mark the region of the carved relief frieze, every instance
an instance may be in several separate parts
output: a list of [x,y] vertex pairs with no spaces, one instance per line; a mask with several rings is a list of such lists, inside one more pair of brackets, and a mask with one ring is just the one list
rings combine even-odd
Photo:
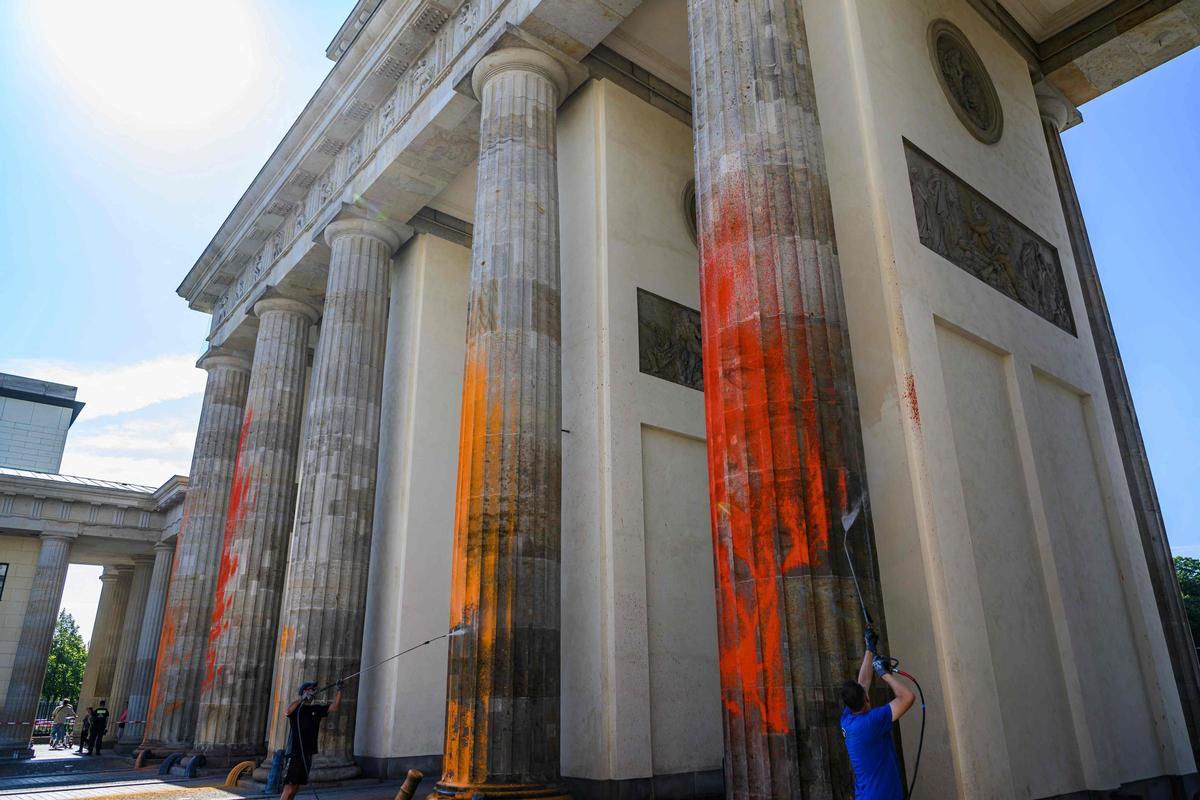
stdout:
[[[359,131],[348,143],[344,137],[323,136],[312,146],[314,151],[336,160],[319,173],[296,168],[285,186],[285,191],[301,190],[305,194],[295,206],[293,218],[283,220],[276,230],[280,238],[279,252],[268,249],[266,258],[277,259],[290,243],[323,208],[337,197],[343,184],[391,132],[409,120],[415,107],[429,90],[448,73],[463,49],[495,23],[510,0],[471,0],[461,3],[425,0],[412,19],[412,27],[434,37],[410,62],[402,51],[386,55],[372,68],[373,74],[398,83],[377,105],[352,100],[340,114],[345,118],[363,121]],[[214,314],[220,322],[231,312],[243,295],[238,293],[238,285],[253,272],[249,269],[241,280],[236,280],[214,305]],[[226,253],[236,252],[238,243],[232,242]],[[272,263],[264,259],[263,273]],[[253,274],[248,291],[259,276]]]
[[1054,247],[960,178],[906,140],[904,144],[919,237],[924,246],[1072,335],[1076,330],[1058,253]]
[[702,348],[700,315],[698,311],[639,288],[637,292],[639,358],[639,368],[641,372],[703,392]]

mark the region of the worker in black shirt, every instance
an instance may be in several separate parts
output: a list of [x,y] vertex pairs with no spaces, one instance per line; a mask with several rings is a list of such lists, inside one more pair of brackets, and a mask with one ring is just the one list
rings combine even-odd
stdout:
[[109,713],[105,700],[101,700],[92,713],[92,720],[90,728],[90,740],[88,750],[89,755],[101,755],[102,740],[106,732]]
[[336,683],[336,692],[333,702],[327,705],[313,702],[318,684],[312,681],[301,684],[298,691],[299,698],[292,702],[286,710],[288,722],[288,737],[281,800],[289,800],[295,796],[301,785],[307,784],[313,758],[317,751],[319,722],[326,716],[339,710],[342,694],[342,681]]

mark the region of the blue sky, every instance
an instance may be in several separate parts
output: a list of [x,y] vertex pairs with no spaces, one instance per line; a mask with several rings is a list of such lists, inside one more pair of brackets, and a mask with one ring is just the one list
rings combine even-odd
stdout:
[[[157,485],[175,472],[187,472],[204,376],[191,366],[204,345],[208,317],[188,310],[175,288],[330,68],[323,51],[351,7],[350,0],[207,0],[203,3],[164,3],[159,0],[10,0],[0,5],[0,137],[5,155],[0,205],[0,369],[78,385],[87,407],[71,432],[63,472]],[[1200,187],[1200,52],[1195,51],[1083,107],[1086,122],[1065,136],[1139,412],[1172,542],[1177,552],[1200,555],[1200,503],[1190,485],[1192,455],[1200,450],[1200,371],[1195,368],[1200,269],[1192,236]],[[89,633],[98,590],[98,568],[73,567],[66,601]]]

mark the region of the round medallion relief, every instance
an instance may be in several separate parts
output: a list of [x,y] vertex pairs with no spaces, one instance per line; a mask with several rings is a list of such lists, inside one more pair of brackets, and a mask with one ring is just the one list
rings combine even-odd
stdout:
[[956,115],[973,136],[987,144],[994,144],[1001,138],[1003,124],[1002,109],[993,83],[977,53],[961,30],[947,20],[938,19],[929,26],[928,42],[935,73]]
[[684,219],[691,239],[698,247],[698,212],[695,179],[690,179],[684,187],[682,198]]

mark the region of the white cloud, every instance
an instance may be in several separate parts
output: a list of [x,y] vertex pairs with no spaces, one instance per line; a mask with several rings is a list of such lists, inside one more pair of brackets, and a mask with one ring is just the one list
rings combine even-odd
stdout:
[[164,401],[179,399],[204,392],[206,374],[195,366],[196,356],[192,354],[170,354],[128,364],[76,364],[64,361],[32,359],[16,359],[0,361],[0,371],[75,386],[79,389],[77,397],[86,404],[81,419],[94,420],[98,418],[136,411]]
[[195,421],[182,415],[161,419],[140,419],[135,416],[123,415],[94,431],[76,431],[70,438],[72,450],[92,452],[98,451],[151,452],[167,456],[190,452],[195,438]]
[[193,354],[167,354],[131,363],[102,364],[30,359],[0,360],[0,371],[76,386],[78,399],[86,404],[83,412],[69,432],[60,471],[65,474],[158,487],[173,475],[188,474],[206,374],[195,367]]

